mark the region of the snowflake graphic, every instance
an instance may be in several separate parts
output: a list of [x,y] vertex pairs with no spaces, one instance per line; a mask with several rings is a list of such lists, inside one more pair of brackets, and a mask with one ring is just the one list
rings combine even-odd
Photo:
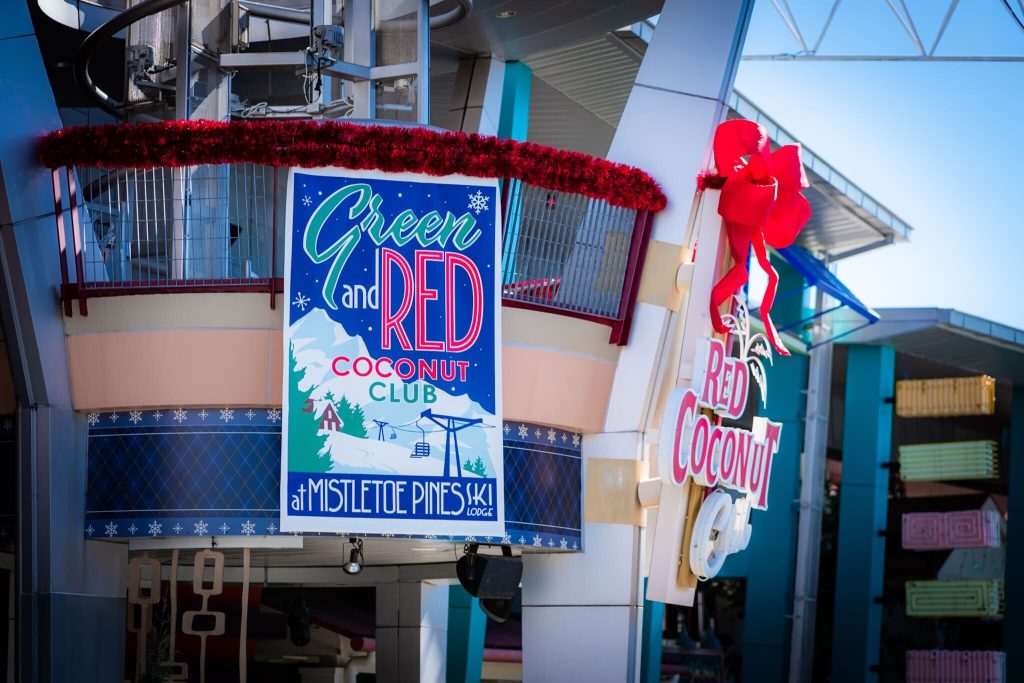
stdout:
[[574,541],[572,545],[572,549],[575,550],[579,549],[578,548],[578,545],[576,541]]
[[280,421],[281,417],[281,409],[271,409],[267,411],[267,418],[272,422],[276,422]]
[[564,445],[565,441],[566,443],[567,437],[566,433],[563,432],[560,438]]
[[518,540],[518,541],[520,545],[524,545],[526,542],[525,536],[521,535]]
[[95,532],[95,528],[90,524],[86,529],[86,531],[87,535],[91,537]]
[[255,412],[251,409],[249,409],[245,414],[246,417],[250,420],[252,420],[255,416]]
[[129,534],[134,535],[138,529],[136,525],[133,522],[128,528]]
[[476,540],[477,540],[475,536],[468,536],[463,539],[467,542],[476,542]]
[[142,419],[142,415],[141,411],[131,411],[129,414],[129,421],[133,424],[138,424]]
[[541,437],[541,431],[538,427],[536,430],[535,428],[535,438],[540,439]]
[[567,549],[568,545],[567,540],[563,537],[560,541],[559,545],[560,549]]
[[300,308],[300,310],[305,311],[311,300],[300,292],[297,292],[296,297],[291,304]]
[[153,536],[161,535],[162,530],[162,524],[156,521],[154,521],[149,524],[149,534]]
[[225,409],[220,410],[220,419],[226,422],[233,420],[234,416],[234,410],[225,408]]
[[200,520],[194,524],[194,533],[197,535],[205,535],[208,530],[208,525],[204,521]]
[[118,531],[118,525],[112,522],[105,524],[105,536],[112,537],[116,535]]
[[553,539],[549,539],[548,543],[548,547],[554,547],[554,541]]
[[241,526],[242,533],[247,536],[251,535],[255,533],[255,526],[250,520],[246,520]]
[[302,202],[304,206],[311,206],[312,202],[312,198],[310,196],[306,195],[302,197]]
[[100,419],[100,415],[97,413],[88,413],[88,422],[89,426],[94,426],[99,423]]
[[557,435],[556,431],[553,429],[549,429],[547,433],[547,439],[550,443],[554,443],[556,441]]
[[489,197],[484,195],[479,189],[475,194],[469,195],[469,200],[468,209],[474,211],[478,216],[483,211],[489,210]]
[[505,534],[502,540],[502,544],[506,545],[510,545],[513,543],[509,534]]
[[503,431],[505,435],[510,434],[511,430],[510,426],[506,423],[503,427]]
[[153,411],[153,416],[154,420],[159,421],[161,420],[163,415],[162,411],[155,411],[154,413]]
[[111,422],[112,422],[116,423],[118,421],[119,417],[118,413],[114,412],[112,413],[111,413],[109,418]]
[[577,446],[577,448],[580,444],[580,435],[574,433],[572,436],[572,442],[573,446]]
[[437,535],[433,534],[427,534],[423,537],[426,539],[437,539]]
[[198,414],[201,419],[205,421],[206,417],[208,417],[209,413],[203,409],[198,413]]
[[180,535],[181,531],[183,530],[183,528],[180,523],[176,523],[172,528],[172,530],[176,533],[174,534]]
[[187,411],[183,409],[176,409],[174,413],[173,419],[179,423],[181,423],[187,419]]
[[536,547],[542,547],[542,540],[540,536],[539,535],[535,535],[532,540],[533,540],[532,546]]
[[528,428],[524,425],[520,425],[518,429],[518,434],[520,438],[525,438],[528,436],[529,432]]
[[227,534],[230,529],[229,525],[225,524],[227,523],[221,523],[223,524],[219,527],[222,533],[223,534]]
[[272,523],[267,526],[267,532],[272,535],[276,533],[277,529],[276,524]]

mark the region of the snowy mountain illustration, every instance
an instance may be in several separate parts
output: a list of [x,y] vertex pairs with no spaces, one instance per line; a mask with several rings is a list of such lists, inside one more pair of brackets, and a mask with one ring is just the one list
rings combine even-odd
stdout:
[[[438,414],[468,419],[481,419],[483,424],[461,429],[457,434],[461,467],[457,476],[452,449],[449,476],[473,477],[497,475],[494,458],[502,458],[500,425],[495,417],[466,395],[452,396],[450,382],[409,379],[404,381],[393,375],[385,379],[375,376],[359,377],[354,372],[342,377],[334,373],[331,365],[337,356],[372,358],[360,336],[351,335],[321,308],[313,308],[290,327],[291,348],[297,370],[303,374],[298,386],[303,393],[308,392],[314,415],[322,416],[329,405],[336,405],[342,398],[362,410],[367,438],[354,437],[349,430],[320,429],[319,434],[326,437],[325,450],[330,453],[332,472],[373,473],[444,476],[446,431],[420,414],[426,407]],[[403,384],[428,383],[435,387],[437,400],[430,404],[371,400],[370,387],[376,382],[395,383],[397,396],[402,396]],[[429,445],[429,456],[424,454],[423,442]],[[391,357],[400,358],[402,352],[396,351]],[[387,424],[380,427],[374,420]]]

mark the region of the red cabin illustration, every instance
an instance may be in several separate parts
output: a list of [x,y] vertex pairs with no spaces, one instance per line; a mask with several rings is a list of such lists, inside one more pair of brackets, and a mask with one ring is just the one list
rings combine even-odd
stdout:
[[319,426],[320,430],[334,431],[337,432],[342,430],[342,423],[331,403],[327,403],[327,405],[322,413]]

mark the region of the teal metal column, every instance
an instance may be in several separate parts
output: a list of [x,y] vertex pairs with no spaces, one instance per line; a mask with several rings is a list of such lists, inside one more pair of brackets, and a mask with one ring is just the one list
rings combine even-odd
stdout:
[[[524,63],[518,61],[506,62],[503,85],[501,108],[498,126],[498,137],[523,141],[527,140],[533,71]],[[521,221],[518,198],[520,193],[521,182],[506,180],[502,181],[510,186],[504,189],[509,195],[507,203],[507,215],[503,215],[503,252],[502,257],[503,281],[507,284],[516,280],[516,257]]]
[[[755,510],[751,512],[752,535],[747,549],[726,559],[721,576],[747,578],[743,631],[741,635],[742,681],[784,681],[787,675],[798,516],[796,502],[799,498],[801,456],[804,434],[805,392],[807,382],[808,360],[806,356],[795,355],[788,358],[776,356],[773,364],[767,368],[768,391],[766,408],[759,405],[758,414],[782,424],[782,435],[777,456],[773,459],[767,511]],[[756,394],[756,385],[749,390]]]
[[[1012,645],[1024,643],[1024,585],[1019,581],[1024,574],[1024,387],[1016,386],[1013,391],[1012,398],[1009,455],[1009,466],[1008,517],[1005,572],[1005,616],[1003,622],[1002,649],[1007,652],[1007,681],[1024,681],[1024,653]],[[1014,533],[1010,538],[1011,527]]]
[[[641,669],[640,676],[640,683],[658,683],[660,679],[660,673],[662,650],[662,639],[664,616],[664,603],[646,600],[643,605]],[[646,587],[647,579],[644,579],[644,591],[646,594]]]
[[523,141],[527,140],[532,81],[532,70],[524,63],[518,61],[506,62],[502,96],[502,101],[498,131],[499,137]]
[[479,600],[473,597],[460,585],[453,585],[449,588],[446,683],[479,683],[481,678],[487,618],[479,606]]
[[833,683],[877,681],[877,674],[871,671],[871,666],[878,663],[880,644],[881,607],[874,599],[882,594],[885,539],[877,533],[886,526],[889,472],[881,466],[890,461],[893,406],[887,399],[894,395],[894,349],[887,347],[850,345],[847,358],[842,471],[840,502],[834,630],[832,649],[832,679]]

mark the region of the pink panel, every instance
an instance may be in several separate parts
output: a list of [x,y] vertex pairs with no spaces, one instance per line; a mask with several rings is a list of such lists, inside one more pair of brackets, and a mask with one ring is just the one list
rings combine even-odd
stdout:
[[993,651],[919,650],[912,650],[905,653],[907,683],[1005,683],[1005,653]]
[[927,513],[904,513],[902,523],[902,545],[903,549],[926,550],[943,548],[943,514],[936,512]]
[[947,512],[944,516],[944,525],[945,547],[952,548],[963,548],[996,547],[999,541],[998,514],[991,511],[969,510],[970,511]]

